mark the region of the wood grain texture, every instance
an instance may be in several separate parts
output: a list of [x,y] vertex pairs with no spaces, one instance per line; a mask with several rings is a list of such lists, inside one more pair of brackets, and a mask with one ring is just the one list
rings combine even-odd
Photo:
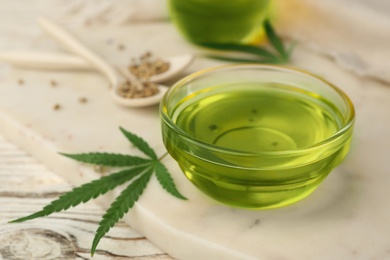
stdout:
[[[96,203],[90,202],[80,205],[65,212],[57,213],[47,217],[21,223],[10,224],[8,221],[36,212],[51,201],[72,188],[68,183],[58,177],[17,147],[0,136],[0,259],[19,259],[23,260],[30,259],[92,259],[90,255],[90,247],[99,221],[104,212]],[[173,259],[157,248],[144,237],[138,234],[123,222],[119,222],[101,241],[93,259],[139,259],[144,260]]]

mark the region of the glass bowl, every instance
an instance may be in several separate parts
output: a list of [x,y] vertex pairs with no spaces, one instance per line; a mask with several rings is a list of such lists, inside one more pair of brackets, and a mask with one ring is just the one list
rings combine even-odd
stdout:
[[280,66],[247,64],[223,66],[204,70],[193,74],[177,82],[165,95],[160,106],[160,111],[164,144],[170,154],[178,163],[187,178],[203,192],[216,200],[229,205],[254,209],[281,207],[296,202],[312,193],[324,179],[345,157],[349,149],[355,117],[353,104],[344,92],[323,79],[304,71]]

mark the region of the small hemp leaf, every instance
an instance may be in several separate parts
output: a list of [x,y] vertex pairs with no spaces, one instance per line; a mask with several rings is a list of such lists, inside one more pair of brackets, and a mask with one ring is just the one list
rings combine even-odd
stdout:
[[295,46],[295,43],[293,43],[286,49],[282,41],[276,33],[271,24],[269,20],[265,20],[263,24],[263,28],[273,50],[269,50],[258,46],[242,44],[238,43],[224,43],[204,42],[196,43],[203,47],[217,50],[226,51],[231,51],[250,54],[257,58],[242,58],[230,57],[214,55],[205,55],[210,58],[226,61],[253,63],[272,63],[276,64],[281,63],[286,63],[289,61],[292,51]]
[[110,153],[99,153],[95,152],[79,154],[75,154],[59,153],[62,155],[80,162],[102,166],[117,167],[127,167],[122,170],[84,184],[62,195],[39,211],[30,215],[10,221],[12,223],[21,222],[41,217],[47,216],[53,213],[62,211],[88,201],[106,193],[114,188],[127,182],[131,182],[115,200],[102,217],[94,238],[91,249],[92,257],[102,237],[131,209],[142,194],[154,172],[158,180],[162,187],[169,193],[178,199],[187,200],[177,189],[175,184],[171,175],[161,161],[166,154],[158,158],[155,152],[143,139],[132,133],[122,128],[119,129],[127,139],[138,149],[148,156],[148,159],[129,155]]

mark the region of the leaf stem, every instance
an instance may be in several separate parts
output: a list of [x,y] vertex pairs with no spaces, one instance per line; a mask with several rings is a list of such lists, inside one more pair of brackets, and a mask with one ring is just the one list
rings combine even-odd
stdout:
[[158,158],[158,161],[160,161],[169,154],[167,153],[169,152],[165,152],[162,156]]
[[246,44],[229,42],[228,43],[206,42],[197,42],[196,44],[203,47],[216,50],[225,51],[230,51],[249,54],[257,56],[257,58],[240,58],[220,56],[221,55],[207,54],[205,55],[206,57],[221,60],[233,62],[256,63],[268,63],[279,64],[288,62],[292,52],[294,44],[290,45],[289,48],[286,48],[281,39],[276,33],[269,20],[268,19],[264,21],[263,26],[271,48],[264,48],[259,46],[255,46]]

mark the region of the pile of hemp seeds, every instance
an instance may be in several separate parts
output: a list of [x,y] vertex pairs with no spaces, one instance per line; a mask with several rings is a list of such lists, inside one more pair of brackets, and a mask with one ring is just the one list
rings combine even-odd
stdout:
[[168,70],[171,65],[167,62],[160,58],[156,58],[151,52],[146,52],[138,58],[133,58],[127,68],[128,70],[134,77],[133,80],[129,78],[118,86],[117,93],[121,96],[125,98],[142,98],[152,96],[158,93],[159,91],[157,84],[149,81],[150,77],[160,74]]

